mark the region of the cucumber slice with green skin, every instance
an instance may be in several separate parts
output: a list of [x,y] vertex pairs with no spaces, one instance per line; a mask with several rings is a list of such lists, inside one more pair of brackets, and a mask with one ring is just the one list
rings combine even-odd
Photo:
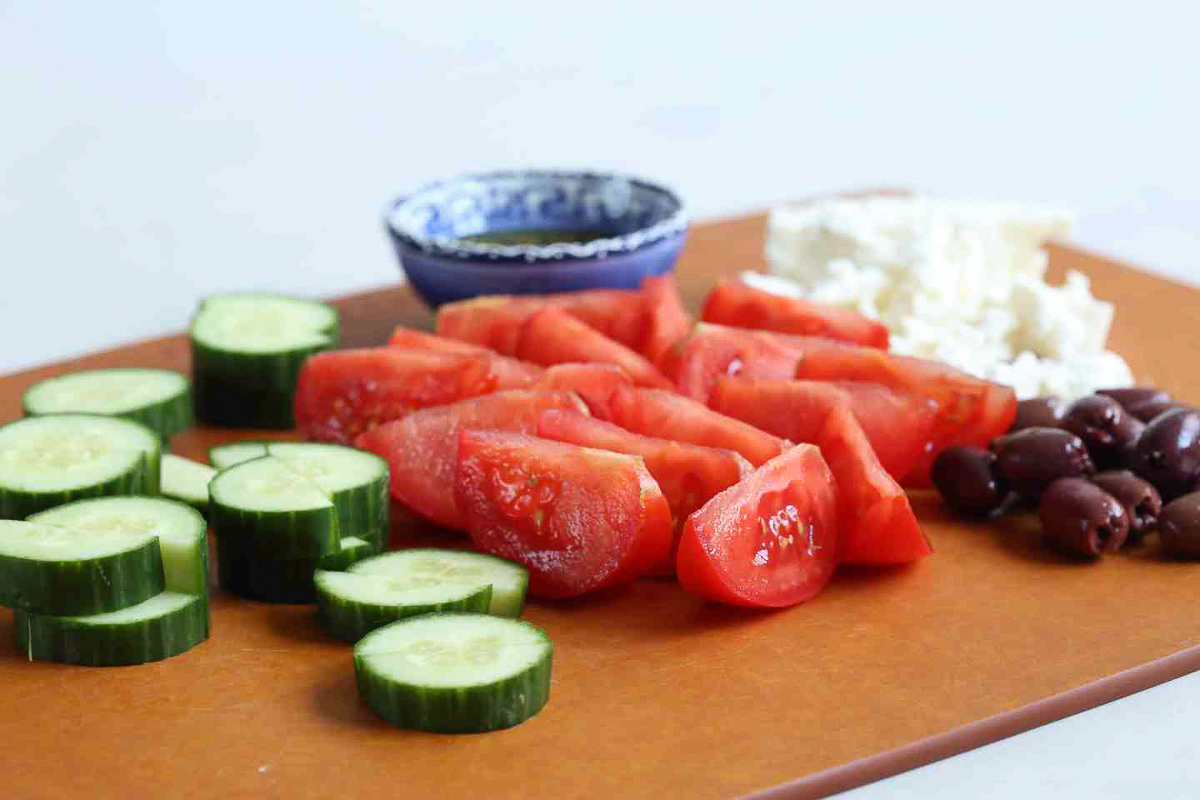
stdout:
[[160,487],[161,439],[144,425],[127,420],[97,415],[56,414],[24,418],[0,427],[0,519],[23,519],[36,512],[82,498],[126,494],[158,494]]
[[267,455],[267,442],[234,442],[212,447],[208,452],[209,462],[219,471],[243,462]]
[[449,612],[418,616],[395,622],[367,634],[354,648],[354,664],[359,693],[382,718],[400,727],[443,733],[485,732],[515,726],[536,714],[549,699],[553,644],[545,632],[526,622],[479,614]]
[[432,548],[414,548],[389,552],[363,560],[349,567],[348,572],[363,575],[375,575],[427,585],[457,585],[467,586],[490,585],[492,589],[491,601],[485,612],[496,616],[519,617],[523,609],[529,581],[529,571],[521,565],[490,555],[469,551]]
[[292,400],[299,371],[309,355],[339,346],[339,316],[331,305],[297,298],[266,294],[224,294],[204,299],[199,308],[190,330],[196,418],[207,423],[226,426],[283,429],[294,427]]
[[192,424],[192,401],[190,384],[183,374],[169,370],[134,368],[112,368],[77,372],[38,382],[24,392],[22,400],[24,413],[29,416],[68,413],[83,413],[119,417],[141,423],[159,434],[164,440]]
[[372,544],[356,537],[347,537],[341,540],[341,548],[336,552],[317,558],[273,559],[256,552],[239,549],[236,543],[221,540],[217,541],[218,581],[222,587],[231,593],[247,599],[276,603],[309,604],[317,601],[314,576],[318,569],[340,570],[375,552]]
[[360,537],[342,537],[340,544],[340,551],[321,557],[317,564],[320,569],[343,571],[356,562],[374,555],[378,552],[373,543]]
[[40,523],[3,520],[0,524],[0,605],[41,614],[62,615],[84,615],[116,610],[145,601],[164,589],[164,572],[159,542],[153,534],[110,530],[97,532],[75,530]]
[[75,502],[42,512],[30,518],[30,522],[100,535],[152,536],[158,538],[165,590],[187,594],[204,595],[207,591],[208,559],[207,524],[201,515],[188,505],[169,499],[153,497],[106,497]]
[[273,456],[264,456],[234,466],[220,472],[209,484],[211,525],[222,547],[272,560],[315,559],[340,550],[340,537],[336,508],[325,494]]
[[165,659],[182,653],[209,637],[208,596],[165,591],[137,605],[107,613],[84,616],[51,616],[18,611],[14,619],[17,645],[30,659],[94,666],[116,666],[140,664]]
[[161,458],[161,477],[160,481],[161,493],[165,496],[188,504],[203,514],[207,512],[209,500],[208,484],[217,473],[215,469],[207,465],[169,453],[164,453]]
[[490,585],[451,584],[432,582],[403,575],[395,576],[319,570],[314,575],[316,590],[319,622],[330,635],[348,642],[356,642],[371,631],[398,620],[427,613],[451,611],[486,613],[491,602],[492,589]]

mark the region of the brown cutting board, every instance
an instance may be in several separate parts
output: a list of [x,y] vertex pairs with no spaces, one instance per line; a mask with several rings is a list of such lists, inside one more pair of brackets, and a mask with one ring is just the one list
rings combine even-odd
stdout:
[[[6,797],[477,797],[729,797],[776,787],[781,796],[814,796],[866,782],[1077,711],[1200,667],[1200,629],[1194,609],[1200,590],[1200,564],[1165,562],[1154,544],[1089,565],[1066,562],[1041,550],[1029,519],[973,526],[949,518],[931,496],[916,495],[913,502],[938,552],[913,568],[840,569],[828,589],[806,605],[768,614],[705,604],[663,579],[568,602],[530,604],[526,617],[549,631],[556,644],[551,702],[536,718],[514,729],[487,735],[442,736],[394,730],[377,719],[357,698],[349,647],[324,637],[309,607],[259,605],[213,590],[213,638],[180,658],[138,667],[95,669],[29,662],[13,645],[12,615],[0,609],[0,733]],[[1118,304],[1111,344],[1128,358],[1139,377],[1150,377],[1182,399],[1200,401],[1200,293],[1076,251],[1054,249],[1053,268],[1080,268],[1093,278],[1096,295]],[[760,264],[762,217],[697,226],[679,265],[680,281],[694,306],[715,277]],[[0,379],[0,421],[18,417],[20,391],[36,379],[82,367],[141,365],[189,369],[186,340],[178,335]],[[390,288],[341,300],[347,345],[379,344],[396,323],[428,327],[432,318],[404,288]],[[202,459],[208,446],[247,435],[197,428],[175,439],[176,452]],[[401,520],[394,541],[437,539]]]

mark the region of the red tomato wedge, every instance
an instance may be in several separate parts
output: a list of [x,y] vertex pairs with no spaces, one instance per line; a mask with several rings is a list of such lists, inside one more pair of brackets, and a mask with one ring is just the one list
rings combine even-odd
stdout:
[[786,451],[791,443],[743,422],[719,413],[697,402],[672,391],[619,386],[611,393],[606,417],[597,411],[596,415],[635,433],[710,447],[732,450],[740,454],[753,466],[758,466]]
[[515,355],[522,327],[529,316],[544,306],[534,298],[521,298],[505,295],[493,295],[459,301],[442,305],[437,311],[435,327],[437,335],[467,342],[490,349],[507,356]]
[[586,413],[586,408],[574,393],[524,390],[508,390],[416,412],[398,421],[383,425],[363,433],[355,441],[355,446],[379,454],[389,463],[392,495],[408,507],[437,524],[454,529],[465,530],[465,520],[455,504],[452,491],[459,430],[465,426],[531,433],[536,430],[538,414],[546,409],[562,409]]
[[485,347],[456,339],[429,333],[402,326],[396,326],[387,343],[390,346],[402,348],[454,353],[466,355],[479,355],[484,354],[495,355],[495,352]]
[[786,607],[811,599],[828,583],[836,565],[840,534],[834,478],[816,446],[799,444],[755,470],[748,477],[713,498],[686,521],[678,548],[677,573],[682,588],[709,600],[747,607]]
[[532,315],[525,324],[515,353],[519,358],[546,366],[574,362],[597,362],[615,364],[626,371],[635,384],[670,389],[671,383],[641,355],[598,331],[564,311],[556,308],[547,308]]
[[701,402],[706,402],[717,377],[721,375],[729,375],[784,380],[795,377],[796,365],[805,352],[804,340],[765,332],[701,322],[695,325],[689,335],[669,348],[658,360],[657,365],[666,376],[673,381],[680,392]]
[[747,460],[733,451],[678,442],[635,434],[613,424],[574,412],[552,410],[542,412],[538,419],[537,435],[543,438],[587,447],[640,456],[665,497],[671,511],[674,542],[669,556],[651,569],[651,574],[673,574],[679,532],[687,517],[716,494],[740,480],[753,469]]
[[449,403],[498,390],[529,385],[540,376],[541,369],[509,359],[499,359],[491,355],[467,355],[386,347],[325,351],[309,358],[300,373],[294,398],[294,410],[297,426],[307,439],[350,444],[358,434],[382,424],[401,418],[415,410]]
[[685,311],[673,276],[669,275],[646,277],[641,289],[645,318],[644,332],[639,342],[628,345],[635,348],[652,363],[656,363],[674,344],[688,335],[694,323],[692,317]]
[[579,395],[593,415],[605,419],[609,417],[610,398],[613,391],[617,386],[633,386],[632,381],[626,372],[620,367],[612,364],[592,363],[568,363],[553,365],[545,369],[542,375],[531,388],[572,391]]
[[719,376],[709,398],[709,406],[717,411],[794,442],[816,443],[829,413],[836,407],[846,407],[860,423],[880,463],[893,478],[900,482],[918,463],[932,445],[931,435],[939,409],[935,402],[923,396],[895,390],[877,384],[848,382],[781,381]]
[[475,548],[526,565],[530,570],[530,594],[552,598],[569,597],[639,577],[668,553],[671,543],[670,511],[661,492],[639,457],[554,442],[525,435],[467,428],[460,432],[453,488]]
[[820,449],[837,483],[841,547],[838,558],[841,563],[868,564],[895,564],[912,562],[932,553],[932,546],[917,522],[905,492],[884,470],[875,456],[861,426],[847,408],[835,408],[827,417],[818,439]]
[[825,337],[887,350],[889,337],[888,329],[881,323],[853,310],[820,304],[797,298],[779,295],[757,289],[737,280],[722,280],[708,295],[702,313],[703,321],[737,327],[768,330],[797,335]]

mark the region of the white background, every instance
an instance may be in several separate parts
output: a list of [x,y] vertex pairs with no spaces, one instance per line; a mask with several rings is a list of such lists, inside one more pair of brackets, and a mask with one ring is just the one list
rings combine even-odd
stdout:
[[[0,372],[181,328],[202,293],[251,287],[314,295],[338,294],[396,281],[397,270],[378,218],[388,197],[430,179],[468,170],[515,166],[594,166],[640,173],[677,186],[700,218],[740,212],[823,191],[890,184],[945,194],[1064,205],[1079,212],[1078,243],[1200,284],[1200,56],[1198,3],[650,2],[354,3],[0,2]],[[1155,780],[1153,796],[1184,796],[1187,776],[1196,777],[1194,736],[1200,684],[1190,679],[882,785],[861,796],[969,796],[1125,796],[1130,781]]]

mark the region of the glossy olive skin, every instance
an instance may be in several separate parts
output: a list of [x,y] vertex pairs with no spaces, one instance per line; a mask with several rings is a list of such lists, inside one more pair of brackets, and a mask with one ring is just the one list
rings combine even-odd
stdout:
[[985,516],[993,513],[1000,508],[1008,494],[1007,483],[995,468],[997,459],[995,454],[982,448],[967,446],[954,446],[942,451],[934,462],[930,473],[932,481],[947,504],[958,513],[969,516]]
[[1148,424],[1132,451],[1129,466],[1134,472],[1154,485],[1165,500],[1169,501],[1193,490],[1200,481],[1200,413],[1193,409],[1180,407],[1159,415]]
[[997,456],[996,468],[1012,490],[1027,498],[1036,498],[1056,479],[1068,477],[1086,477],[1094,474],[1095,468],[1082,439],[1075,434],[1056,428],[1035,427],[998,437],[992,441],[990,448]]
[[1084,442],[1093,461],[1101,468],[1123,466],[1127,455],[1139,438],[1145,427],[1144,423],[1132,416],[1113,398],[1095,394],[1081,398],[1070,405],[1065,412],[1059,426],[1079,436]]
[[1032,427],[1058,427],[1066,410],[1066,403],[1060,398],[1056,396],[1045,396],[1018,401],[1015,419],[1007,432],[1012,433]]
[[1155,527],[1163,506],[1161,496],[1151,484],[1128,470],[1115,470],[1099,473],[1092,478],[1092,482],[1119,502],[1124,508],[1129,519],[1129,533],[1127,537],[1127,545],[1140,541],[1147,532]]
[[1167,504],[1163,509],[1159,519],[1159,534],[1164,553],[1177,558],[1200,559],[1200,492],[1194,492],[1178,498]]
[[1132,416],[1144,422],[1149,422],[1168,405],[1172,404],[1172,398],[1167,392],[1151,387],[1128,387],[1122,388],[1096,390],[1096,394],[1112,398],[1117,402]]
[[1124,508],[1117,500],[1094,484],[1082,478],[1062,478],[1052,483],[1043,494],[1038,511],[1043,528],[1043,536],[1047,546],[1066,554],[1093,559],[1103,553],[1115,552],[1125,543],[1129,528],[1129,520]]

